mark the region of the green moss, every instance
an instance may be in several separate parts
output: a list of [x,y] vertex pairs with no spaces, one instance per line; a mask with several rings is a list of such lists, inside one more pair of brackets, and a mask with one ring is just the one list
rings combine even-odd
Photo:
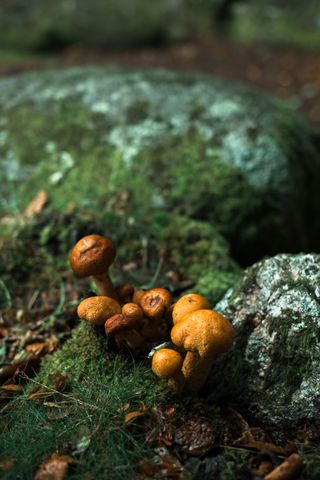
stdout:
[[274,44],[283,45],[318,51],[320,43],[320,35],[319,28],[317,24],[317,18],[314,14],[318,7],[317,0],[309,0],[302,5],[301,2],[278,2],[261,0],[257,2],[243,2],[234,6],[233,11],[233,19],[229,27],[229,31],[233,36],[246,41],[262,41]]
[[[137,424],[130,427],[123,424],[127,403],[131,411],[139,408],[139,402],[143,402],[149,410],[154,404],[165,400],[167,391],[151,372],[149,365],[142,362],[134,361],[129,355],[114,353],[106,349],[106,341],[101,334],[86,324],[81,324],[75,330],[71,339],[67,341],[63,348],[45,360],[36,384],[30,382],[25,396],[21,397],[16,403],[13,414],[8,413],[1,421],[6,422],[6,428],[0,439],[2,457],[9,456],[15,460],[15,465],[2,477],[7,479],[30,478],[40,463],[54,452],[71,453],[82,460],[71,468],[70,478],[79,478],[89,471],[97,476],[106,475],[111,479],[132,478],[139,459],[151,454],[145,443],[143,430]],[[28,399],[28,393],[36,387],[44,389],[48,386],[48,401],[55,402],[55,407]],[[52,394],[54,374],[65,375],[68,381],[66,390]],[[88,446],[82,453],[72,453],[83,446]]]
[[310,451],[302,454],[304,462],[304,468],[301,476],[301,480],[318,480],[320,473],[320,446],[315,445]]
[[[274,345],[272,356],[272,367],[268,371],[265,382],[266,388],[272,389],[277,383],[281,384],[281,391],[286,393],[287,398],[290,399],[293,393],[297,391],[311,369],[311,364],[315,361],[320,360],[320,353],[317,346],[314,341],[315,335],[312,326],[315,320],[309,315],[304,315],[303,321],[305,326],[302,331],[292,332],[292,310],[287,310],[283,309],[281,316],[281,323],[276,319],[270,322],[270,335],[277,331],[277,340]],[[301,296],[305,295],[302,290]]]

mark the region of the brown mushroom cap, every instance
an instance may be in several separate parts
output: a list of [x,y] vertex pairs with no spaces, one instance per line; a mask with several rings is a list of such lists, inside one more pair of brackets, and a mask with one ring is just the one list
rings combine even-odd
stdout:
[[69,257],[70,264],[72,269],[77,276],[81,278],[81,277],[101,275],[105,273],[114,260],[116,253],[116,249],[112,242],[104,236],[93,234],[84,237],[78,241],[72,250]]
[[144,295],[147,292],[144,290],[140,289],[136,289],[135,291],[134,289],[133,299],[132,297],[132,302],[137,304],[140,305],[141,300]]
[[96,296],[94,297],[90,297],[82,301],[78,306],[77,311],[79,318],[83,319],[95,325],[99,326],[103,326],[108,318],[120,313],[121,313],[121,308],[118,302],[111,298],[106,296]]
[[206,309],[202,309],[187,314],[175,325],[171,331],[171,338],[173,343],[179,347],[183,347],[187,351],[196,352],[202,357],[208,355],[216,356],[227,351],[232,345],[234,335],[233,328],[229,320],[219,313],[215,311]]
[[147,291],[143,296],[140,301],[140,305],[143,311],[146,316],[152,319],[159,320],[166,312],[172,303],[173,299],[171,293],[167,289],[161,288],[154,288]]
[[128,283],[124,283],[126,284],[122,284],[116,287],[116,292],[121,301],[123,301],[127,303],[131,301],[134,293],[134,286]]
[[126,303],[122,308],[122,313],[128,316],[133,317],[138,319],[142,319],[143,317],[143,313],[141,308],[137,304],[133,303]]
[[181,355],[177,351],[163,348],[156,351],[152,359],[152,371],[159,377],[163,379],[168,379],[172,378],[180,372],[183,364],[183,359]]
[[107,336],[113,336],[125,332],[132,330],[138,329],[143,325],[143,320],[135,317],[131,317],[123,314],[117,314],[108,319],[105,323],[105,332]]
[[209,309],[210,306],[206,298],[201,295],[194,293],[190,293],[183,296],[175,303],[172,314],[173,323],[174,325],[180,321],[186,314],[197,310],[204,309]]

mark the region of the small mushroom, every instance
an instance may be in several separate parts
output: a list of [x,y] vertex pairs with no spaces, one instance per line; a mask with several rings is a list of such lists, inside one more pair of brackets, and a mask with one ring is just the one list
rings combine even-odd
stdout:
[[209,309],[210,306],[206,298],[201,295],[194,293],[190,293],[183,296],[175,303],[172,314],[173,323],[174,325],[180,321],[186,314],[197,310],[204,309]]
[[154,288],[145,292],[145,293],[141,299],[140,305],[145,315],[150,319],[154,321],[154,324],[159,324],[161,320],[165,315],[173,301],[171,293],[167,289],[161,288]]
[[141,308],[137,304],[130,302],[131,303],[126,303],[122,308],[122,313],[130,317],[137,318],[135,319],[142,320],[143,318],[143,313]]
[[180,353],[175,350],[167,348],[162,348],[155,351],[152,360],[152,372],[160,378],[169,380],[169,384],[173,389],[177,391],[181,391],[183,387],[184,383],[184,377],[181,370],[183,363],[183,358]]
[[140,305],[141,300],[144,295],[146,292],[146,290],[139,289],[135,289],[137,290],[134,290],[133,299],[132,297],[132,302],[137,304]]
[[108,319],[105,323],[105,332],[108,337],[114,337],[119,345],[122,341],[126,341],[127,345],[131,348],[134,349],[141,346],[145,341],[144,337],[137,331],[141,327],[143,323],[142,319],[131,316],[131,317],[124,314],[117,314]]
[[77,309],[77,313],[80,318],[89,322],[97,326],[103,326],[108,318],[120,313],[121,313],[121,308],[118,302],[111,298],[106,296],[95,296],[84,299],[79,305]]
[[71,267],[75,274],[81,278],[89,276],[93,277],[100,295],[104,295],[118,300],[118,298],[112,282],[109,275],[108,268],[113,263],[116,253],[116,249],[112,242],[104,236],[93,234],[84,237],[78,241],[72,250],[69,257]]
[[132,302],[132,300],[134,292],[134,288],[131,284],[127,283],[123,284],[122,284],[116,287],[116,292],[121,302],[126,303]]
[[207,378],[215,358],[219,355],[229,350],[232,344],[234,335],[232,326],[228,319],[217,312],[206,309],[201,309],[185,315],[173,328],[171,332],[171,337],[172,341],[175,345],[184,349],[187,353],[183,364],[182,371],[185,381],[185,385],[188,390],[195,392],[199,390],[203,385]]

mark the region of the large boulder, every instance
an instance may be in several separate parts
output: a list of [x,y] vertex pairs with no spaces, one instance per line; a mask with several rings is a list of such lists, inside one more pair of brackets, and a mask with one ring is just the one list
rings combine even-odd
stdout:
[[274,429],[288,432],[305,425],[315,425],[320,422],[320,339],[319,335],[320,321],[320,256],[313,254],[300,254],[292,255],[282,254],[262,261],[249,268],[236,286],[228,292],[224,298],[216,307],[231,319],[236,332],[235,343],[229,354],[217,361],[209,383],[213,398],[229,398],[264,425]]
[[169,211],[212,223],[231,243],[232,253],[244,263],[260,258],[262,254],[283,251],[307,250],[318,246],[319,216],[314,214],[319,201],[320,162],[310,131],[303,120],[282,103],[256,90],[203,75],[187,75],[164,71],[129,71],[113,68],[79,68],[62,71],[49,71],[18,76],[0,81],[0,179],[2,211],[22,209],[39,189],[47,189],[52,207],[64,210],[71,201],[82,209],[120,211],[136,222],[160,211]]

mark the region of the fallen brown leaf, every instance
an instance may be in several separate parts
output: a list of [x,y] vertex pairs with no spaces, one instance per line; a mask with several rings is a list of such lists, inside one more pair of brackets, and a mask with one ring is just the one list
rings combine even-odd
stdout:
[[264,480],[291,480],[298,477],[302,469],[303,465],[303,461],[300,455],[294,453],[278,466],[271,472],[264,477]]
[[57,454],[55,453],[42,464],[37,471],[34,476],[34,480],[63,480],[68,472],[69,465],[72,461],[72,458],[69,456]]
[[139,405],[139,409],[134,411],[129,412],[125,415],[124,422],[125,424],[129,424],[130,423],[135,419],[145,414],[147,410],[147,406],[143,403],[145,402],[140,402]]
[[55,394],[55,392],[45,387],[39,386],[29,392],[28,396],[28,400],[36,401],[39,400],[44,400],[51,397]]
[[0,470],[8,470],[14,465],[15,461],[16,460],[8,457],[6,458],[2,458],[4,459],[0,460]]
[[0,387],[1,390],[5,390],[7,391],[19,393],[20,392],[23,390],[23,387],[19,385],[13,384],[8,384]]
[[26,346],[26,350],[33,353],[36,357],[43,357],[44,355],[52,353],[58,348],[59,344],[59,340],[54,336],[45,341],[45,342],[32,343]]
[[48,202],[48,196],[46,191],[42,190],[40,190],[28,205],[24,211],[24,215],[27,217],[32,217],[42,212],[43,208],[44,209]]

